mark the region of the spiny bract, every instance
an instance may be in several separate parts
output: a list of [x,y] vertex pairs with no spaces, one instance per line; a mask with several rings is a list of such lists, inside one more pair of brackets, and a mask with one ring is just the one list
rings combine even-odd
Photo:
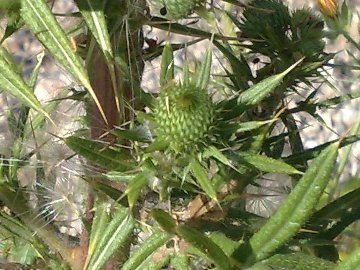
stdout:
[[185,18],[194,12],[194,9],[199,6],[205,1],[203,0],[162,0],[164,7],[166,8],[167,14],[170,18],[174,19],[178,19]]
[[213,122],[214,114],[214,108],[211,99],[206,90],[198,88],[192,85],[184,86],[179,85],[166,88],[160,93],[155,111],[155,119],[157,124],[156,133],[159,138],[169,142],[172,147],[178,150],[182,150],[188,148],[205,139]]

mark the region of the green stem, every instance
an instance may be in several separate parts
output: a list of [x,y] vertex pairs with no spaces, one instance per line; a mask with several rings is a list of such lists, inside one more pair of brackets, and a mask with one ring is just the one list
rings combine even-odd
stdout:
[[342,30],[341,33],[350,43],[360,51],[360,44],[353,39],[348,33],[348,32]]

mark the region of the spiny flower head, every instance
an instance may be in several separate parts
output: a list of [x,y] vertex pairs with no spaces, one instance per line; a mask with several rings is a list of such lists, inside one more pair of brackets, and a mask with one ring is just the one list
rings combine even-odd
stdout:
[[163,89],[159,96],[155,111],[155,120],[157,125],[156,132],[157,136],[166,141],[169,142],[171,147],[179,151],[192,146],[203,140],[207,137],[209,130],[212,125],[214,116],[214,107],[210,97],[206,90],[200,89],[193,85],[177,85]]

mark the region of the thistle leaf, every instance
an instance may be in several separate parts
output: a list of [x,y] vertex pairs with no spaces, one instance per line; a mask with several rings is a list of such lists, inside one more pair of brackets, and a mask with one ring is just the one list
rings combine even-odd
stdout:
[[259,170],[265,172],[271,173],[290,174],[303,174],[303,173],[299,171],[292,166],[284,162],[285,161],[275,159],[262,155],[247,153],[239,153],[239,158],[246,163],[250,164]]
[[124,195],[127,195],[130,209],[132,209],[136,202],[140,194],[142,189],[147,185],[148,181],[148,176],[150,172],[141,172],[132,179],[131,180],[127,186]]
[[212,36],[208,49],[206,50],[205,59],[202,63],[200,67],[199,73],[197,77],[196,87],[200,89],[207,89],[207,85],[209,84],[211,68],[212,60],[212,44],[214,36]]
[[173,234],[175,231],[176,227],[176,223],[174,219],[166,212],[160,209],[152,209],[151,212],[152,217],[158,222],[162,229],[163,229],[167,232]]
[[107,147],[102,144],[95,141],[90,140],[73,136],[69,136],[64,141],[67,145],[69,147],[78,154],[95,163],[101,166],[110,170],[118,170],[123,171],[131,168],[133,164],[132,165],[131,157],[123,152],[117,151]]
[[135,223],[134,219],[130,216],[126,208],[124,208],[119,206],[112,220],[106,227],[102,234],[102,236],[97,242],[96,247],[91,258],[89,263],[88,270],[97,270],[102,268],[109,258],[113,256],[116,251],[121,247],[132,232],[134,227]]
[[230,261],[222,249],[209,238],[198,231],[186,225],[181,225],[177,227],[176,231],[179,236],[183,238],[194,247],[197,249],[209,259],[215,263],[220,269],[225,270],[230,270],[231,266]]
[[92,257],[103,234],[104,230],[105,226],[106,227],[110,220],[110,216],[107,211],[105,202],[99,198],[98,198],[95,204],[95,214],[93,222],[91,227],[91,231],[89,243],[88,253],[87,258],[84,269],[88,269],[87,268],[89,261]]
[[104,13],[104,8],[107,1],[87,0],[76,0],[77,5],[90,31],[94,37],[99,46],[107,60],[111,61],[113,56],[110,40],[109,34],[107,28],[106,21]]
[[297,233],[301,226],[309,217],[313,212],[322,193],[328,182],[336,160],[337,155],[337,151],[339,144],[334,144],[325,149],[314,161],[287,198],[280,206],[276,212],[258,232],[254,234],[250,240],[250,244],[253,251],[254,260],[261,260],[267,257],[278,248],[280,247],[295,234]]
[[107,120],[103,110],[95,93],[91,86],[87,73],[83,65],[82,65],[80,57],[74,52],[67,36],[59,24],[44,0],[22,0],[22,16],[26,24],[44,46],[59,63],[80,83],[89,91],[104,119],[106,123]]
[[192,173],[201,187],[208,196],[212,199],[216,201],[217,201],[217,195],[215,190],[211,183],[211,182],[207,175],[207,171],[205,169],[198,161],[194,160],[190,163],[190,168],[192,172]]
[[252,270],[258,269],[262,264],[264,267],[264,269],[291,269],[314,270],[324,270],[333,269],[335,266],[335,264],[320,258],[303,253],[294,253],[290,254],[277,254],[249,269]]
[[[76,0],[77,5],[91,33],[95,39],[97,43],[105,58],[106,64],[108,66],[112,83],[113,89],[117,89],[116,84],[116,79],[115,68],[113,58],[113,53],[111,45],[110,38],[107,27],[106,18],[105,19],[104,8],[107,1],[87,0]],[[118,92],[115,92],[116,97]]]
[[174,60],[172,47],[170,43],[168,42],[167,41],[163,49],[161,60],[160,79],[160,86],[164,86],[172,80],[174,79]]
[[142,263],[144,261],[154,252],[163,245],[170,239],[170,235],[158,229],[156,229],[134,252],[121,268],[121,270],[140,270],[141,268],[139,267]]
[[247,90],[240,94],[237,100],[239,107],[245,107],[254,106],[267,97],[275,90],[277,86],[279,86],[285,76],[292,70],[300,63],[301,63],[303,59],[301,59],[284,71],[278,74],[269,77],[251,87]]
[[5,91],[19,99],[23,104],[40,112],[48,118],[50,119],[50,117],[46,111],[42,107],[40,103],[37,99],[32,90],[23,79],[15,68],[12,62],[9,61],[8,56],[8,52],[2,47],[0,47],[0,88]]

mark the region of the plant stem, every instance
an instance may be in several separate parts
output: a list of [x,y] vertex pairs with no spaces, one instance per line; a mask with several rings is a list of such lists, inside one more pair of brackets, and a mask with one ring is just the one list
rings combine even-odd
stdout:
[[356,46],[356,49],[360,51],[360,44],[353,39],[348,33],[349,32],[343,31],[341,31],[341,33],[355,48]]

